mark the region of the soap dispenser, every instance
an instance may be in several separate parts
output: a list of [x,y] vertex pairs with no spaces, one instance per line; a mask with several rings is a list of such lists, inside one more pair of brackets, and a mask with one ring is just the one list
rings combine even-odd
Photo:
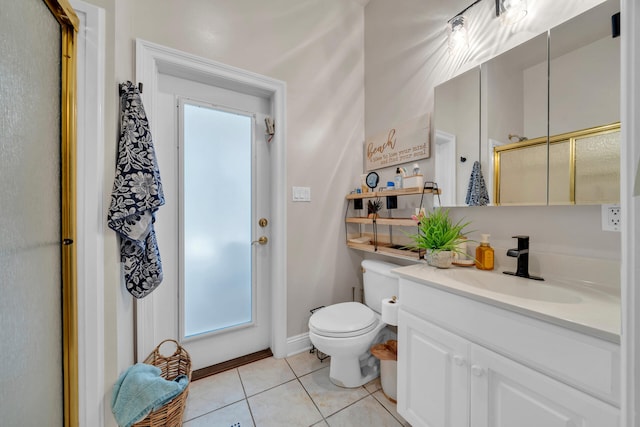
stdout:
[[395,183],[395,189],[398,190],[402,188],[402,174],[400,168],[398,167],[396,171],[396,174],[394,179]]
[[494,249],[490,246],[489,241],[490,234],[482,234],[482,239],[480,245],[476,249],[476,268],[483,270],[494,270]]

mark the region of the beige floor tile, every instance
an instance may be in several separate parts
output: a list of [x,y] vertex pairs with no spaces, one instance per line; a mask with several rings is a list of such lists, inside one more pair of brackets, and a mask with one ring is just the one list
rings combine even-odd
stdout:
[[380,376],[364,385],[365,389],[370,393],[374,393],[379,390],[381,390],[381,385]]
[[372,396],[368,396],[343,410],[326,419],[330,427],[360,427],[364,426],[371,427],[398,427],[402,425]]
[[184,427],[210,427],[214,426],[219,427],[254,427],[254,425],[246,399],[214,411],[184,423]]
[[257,427],[309,426],[313,425],[322,420],[322,416],[298,381],[294,380],[253,396],[248,399],[250,408]]
[[309,353],[309,351],[305,351],[299,354],[289,357],[286,359],[296,375],[296,376],[300,377],[307,374],[324,367],[329,366],[330,358],[325,359],[321,362],[315,354]]
[[237,370],[233,369],[192,382],[189,389],[189,395],[186,403],[184,420],[189,420],[220,408],[245,398],[239,375]]
[[389,400],[385,395],[382,390],[380,390],[373,394],[373,397],[381,403],[403,426],[410,426],[404,419],[397,411],[397,404]]
[[285,359],[277,359],[270,357],[238,368],[244,389],[247,396],[251,396],[294,379],[295,375]]
[[363,387],[353,388],[345,388],[334,385],[329,378],[329,367],[324,368],[313,372],[300,378],[300,381],[322,413],[326,417],[365,397],[368,393]]

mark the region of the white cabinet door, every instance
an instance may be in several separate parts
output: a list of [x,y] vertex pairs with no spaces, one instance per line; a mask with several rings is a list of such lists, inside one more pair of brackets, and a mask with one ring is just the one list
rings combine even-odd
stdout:
[[471,427],[612,427],[619,426],[619,411],[614,407],[551,378],[476,345],[471,345],[470,355],[471,389]]
[[468,388],[469,384],[468,357],[469,342],[436,326],[406,312],[401,309],[399,313],[398,342],[398,412],[414,427],[464,427],[469,425],[468,411],[469,405]]

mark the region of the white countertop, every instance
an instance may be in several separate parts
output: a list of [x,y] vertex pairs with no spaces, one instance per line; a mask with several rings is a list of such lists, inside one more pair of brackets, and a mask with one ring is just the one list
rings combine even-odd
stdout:
[[506,275],[498,271],[482,271],[472,267],[453,267],[449,269],[439,269],[423,264],[415,264],[410,266],[402,267],[392,270],[402,277],[426,285],[548,322],[615,343],[620,343],[620,295],[615,293],[609,288],[590,283],[547,278],[544,282]]

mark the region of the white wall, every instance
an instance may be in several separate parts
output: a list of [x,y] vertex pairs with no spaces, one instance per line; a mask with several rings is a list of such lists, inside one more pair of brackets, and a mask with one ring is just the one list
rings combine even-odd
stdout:
[[[529,15],[513,27],[503,27],[495,16],[494,2],[481,2],[469,10],[467,15],[470,22],[469,35],[469,50],[456,56],[448,54],[445,22],[468,4],[455,4],[433,0],[406,0],[390,2],[386,0],[371,0],[365,10],[365,56],[366,64],[365,91],[366,95],[365,118],[365,135],[371,135],[407,118],[433,111],[433,88],[442,82],[495,56],[598,4],[600,0],[574,0],[562,2],[543,0],[529,3]],[[492,234],[494,245],[501,249],[513,246],[511,235],[528,233],[531,237],[532,251],[539,250],[583,256],[620,259],[620,233],[602,232],[600,222],[600,208],[596,206],[566,207],[517,207],[453,208],[452,214],[472,221],[472,229],[477,230],[477,239],[480,232]],[[433,168],[433,158],[424,163],[428,174]]]
[[[286,81],[288,93],[288,186],[311,186],[312,203],[290,203],[288,207],[288,337],[305,332],[309,308],[350,299],[352,285],[359,275],[358,260],[345,248],[342,215],[344,196],[353,185],[353,178],[360,173],[364,135],[364,70],[363,47],[364,15],[362,6],[355,2],[339,0],[311,0],[303,2],[292,0],[269,1],[245,0],[232,2],[204,0],[186,2],[167,0],[160,3],[150,0],[132,2],[121,0],[93,2],[107,9],[107,51],[113,50],[115,81],[107,81],[109,103],[117,108],[117,82],[134,78],[134,39],[140,38]],[[112,288],[109,292],[109,324],[131,323],[132,310],[128,301]],[[111,286],[116,287],[118,271],[116,240],[108,234],[106,265]],[[106,181],[112,184],[114,163],[109,154],[115,153],[117,142],[116,127],[107,139]],[[122,324],[112,341],[115,346],[120,335],[130,339],[128,329]],[[163,220],[161,210],[157,221]],[[110,121],[116,123],[117,115]]]

